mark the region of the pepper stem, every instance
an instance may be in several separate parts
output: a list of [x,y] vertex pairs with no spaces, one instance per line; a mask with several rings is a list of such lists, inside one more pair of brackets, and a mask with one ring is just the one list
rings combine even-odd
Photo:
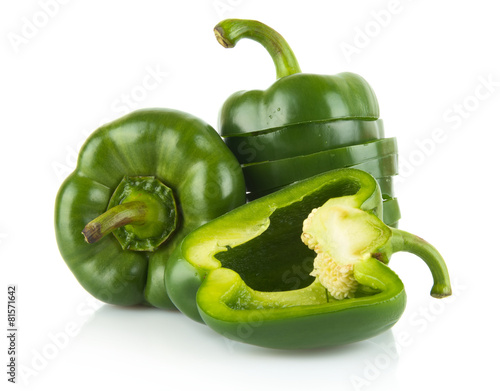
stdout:
[[391,229],[393,233],[393,238],[392,243],[394,252],[402,251],[409,252],[418,256],[427,264],[432,274],[434,283],[431,292],[431,296],[437,298],[441,298],[449,296],[452,294],[452,290],[447,267],[442,257],[435,247],[420,237],[398,229]]
[[139,201],[133,201],[118,205],[117,205],[110,209],[87,224],[83,229],[82,233],[88,243],[95,243],[116,229],[123,226],[131,224],[136,225],[141,225],[146,222],[147,210],[147,206],[145,202]]
[[214,32],[218,42],[225,48],[233,48],[239,40],[243,38],[247,38],[255,41],[261,44],[266,49],[273,59],[276,69],[276,75],[277,79],[286,76],[301,72],[298,62],[291,48],[282,36],[277,32],[263,23],[254,20],[240,19],[226,19],[215,26]]

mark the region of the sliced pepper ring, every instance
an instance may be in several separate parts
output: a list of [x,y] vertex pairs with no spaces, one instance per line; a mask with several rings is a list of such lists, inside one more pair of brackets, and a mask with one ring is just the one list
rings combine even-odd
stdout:
[[329,170],[347,167],[352,167],[367,171],[376,178],[397,175],[397,148],[395,138],[376,140],[376,141],[360,145],[345,147],[297,157],[247,165],[243,166],[243,171],[248,192],[260,191],[286,185]]
[[382,119],[376,120],[339,120],[308,122],[262,131],[225,138],[226,144],[241,164],[253,163],[276,160],[315,153],[335,148],[364,143],[370,141],[384,138],[384,129]]
[[[384,200],[395,197],[395,191],[394,187],[393,176],[386,176],[388,177],[376,178],[378,183]],[[252,201],[282,189],[290,184],[285,185],[270,189],[260,191],[256,191],[247,193],[247,200]]]
[[388,198],[383,201],[383,219],[384,223],[396,229],[397,224],[401,217],[401,214],[397,198]]
[[386,199],[395,197],[396,192],[395,194],[394,182],[393,180],[394,176],[387,176],[385,177],[377,178],[377,181],[380,187],[383,199]]

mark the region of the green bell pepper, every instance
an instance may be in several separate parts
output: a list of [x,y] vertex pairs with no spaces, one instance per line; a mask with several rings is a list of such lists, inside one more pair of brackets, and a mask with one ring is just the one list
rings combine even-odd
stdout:
[[137,111],[97,129],[86,141],[80,152],[76,169],[63,183],[58,193],[55,208],[55,228],[57,241],[62,257],[83,287],[96,298],[105,302],[120,305],[147,304],[163,308],[173,308],[164,288],[164,270],[171,254],[189,232],[245,202],[244,179],[239,164],[214,129],[196,117],[174,110],[159,109]]
[[231,339],[264,347],[287,349],[310,348],[342,344],[366,339],[385,331],[395,324],[404,311],[406,296],[403,285],[397,275],[386,266],[392,254],[398,251],[409,251],[421,257],[428,264],[434,279],[431,296],[442,297],[452,294],[445,263],[435,248],[416,236],[386,226],[380,219],[383,213],[380,189],[372,176],[363,171],[352,169],[339,169],[309,178],[235,209],[190,233],[176,249],[165,271],[165,281],[168,293],[177,308],[192,319],[205,323],[214,330]]
[[237,19],[228,19],[219,23],[214,30],[218,43],[227,48],[232,48],[240,39],[249,38],[263,45],[271,56],[275,64],[277,81],[267,90],[238,91],[226,100],[221,109],[219,119],[219,129],[223,137],[238,135],[312,121],[327,121],[335,119],[348,119],[375,120],[379,118],[379,104],[374,92],[368,83],[359,75],[347,72],[334,75],[321,75],[301,73],[300,67],[290,47],[280,34],[258,21]]
[[366,142],[384,138],[384,131],[382,118],[374,121],[352,120],[338,120],[302,123],[283,127],[225,138],[226,144],[241,164],[254,163],[281,159],[310,154],[322,151]]

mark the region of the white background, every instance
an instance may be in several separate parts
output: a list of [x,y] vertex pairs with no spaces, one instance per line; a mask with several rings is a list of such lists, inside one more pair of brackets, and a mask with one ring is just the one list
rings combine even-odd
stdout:
[[[1,2],[0,15],[2,38],[0,42],[1,184],[0,252],[2,267],[0,309],[7,307],[7,284],[18,285],[18,386],[43,391],[60,385],[74,390],[109,387],[114,389],[225,390],[275,389],[378,390],[496,389],[499,345],[497,320],[499,259],[498,162],[500,141],[498,119],[500,103],[500,26],[494,1],[252,1],[248,0],[164,1],[82,1],[28,0],[21,2]],[[403,216],[399,227],[426,238],[440,250],[448,263],[455,295],[441,301],[430,298],[431,277],[424,263],[412,255],[396,254],[390,264],[406,285],[409,303],[401,320],[392,330],[372,340],[337,348],[301,352],[275,351],[231,342],[176,312],[142,308],[126,309],[100,304],[81,288],[58,253],[53,231],[53,204],[59,185],[74,167],[77,151],[88,134],[103,123],[140,107],[170,107],[194,113],[216,127],[218,108],[234,90],[267,88],[274,80],[274,65],[265,50],[254,42],[242,41],[232,50],[223,49],[215,40],[211,29],[220,20],[230,17],[258,19],[279,31],[292,46],[304,72],[330,74],[351,70],[365,77],[377,93],[387,136],[399,138],[401,174],[397,190]],[[7,344],[0,349],[0,381],[6,385]],[[157,82],[144,85],[146,76],[153,73]],[[6,336],[6,313],[1,327]]]

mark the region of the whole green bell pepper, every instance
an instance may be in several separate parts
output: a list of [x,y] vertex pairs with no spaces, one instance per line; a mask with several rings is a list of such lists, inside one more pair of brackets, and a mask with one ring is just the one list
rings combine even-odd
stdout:
[[398,251],[409,251],[421,257],[430,268],[434,281],[431,296],[443,297],[452,293],[445,263],[435,248],[421,239],[404,231],[387,227],[382,221],[381,193],[376,181],[366,172],[353,169],[342,169],[328,172],[291,185],[284,189],[235,209],[192,232],[177,248],[166,268],[165,280],[168,293],[177,308],[193,319],[205,323],[214,330],[231,339],[264,347],[287,349],[310,348],[348,343],[372,337],[395,324],[404,311],[406,298],[403,284],[395,273],[386,266],[392,254]]
[[379,104],[374,92],[365,79],[356,74],[347,72],[334,75],[321,75],[301,73],[300,67],[290,47],[280,34],[269,27],[257,21],[238,19],[226,19],[218,24],[214,29],[217,40],[223,46],[229,48],[234,46],[240,39],[247,38],[254,40],[263,45],[271,56],[275,64],[277,81],[267,90],[240,91],[235,93],[224,102],[219,115],[219,130],[223,137],[238,135],[300,123],[341,119],[375,120],[379,118]]
[[164,288],[164,270],[171,254],[189,232],[245,202],[244,179],[239,164],[213,128],[193,115],[173,110],[157,109],[137,111],[99,128],[87,139],[80,152],[76,169],[63,183],[58,193],[55,208],[55,230],[60,253],[82,286],[100,301],[120,305],[132,305],[144,303],[163,308],[173,308]]

